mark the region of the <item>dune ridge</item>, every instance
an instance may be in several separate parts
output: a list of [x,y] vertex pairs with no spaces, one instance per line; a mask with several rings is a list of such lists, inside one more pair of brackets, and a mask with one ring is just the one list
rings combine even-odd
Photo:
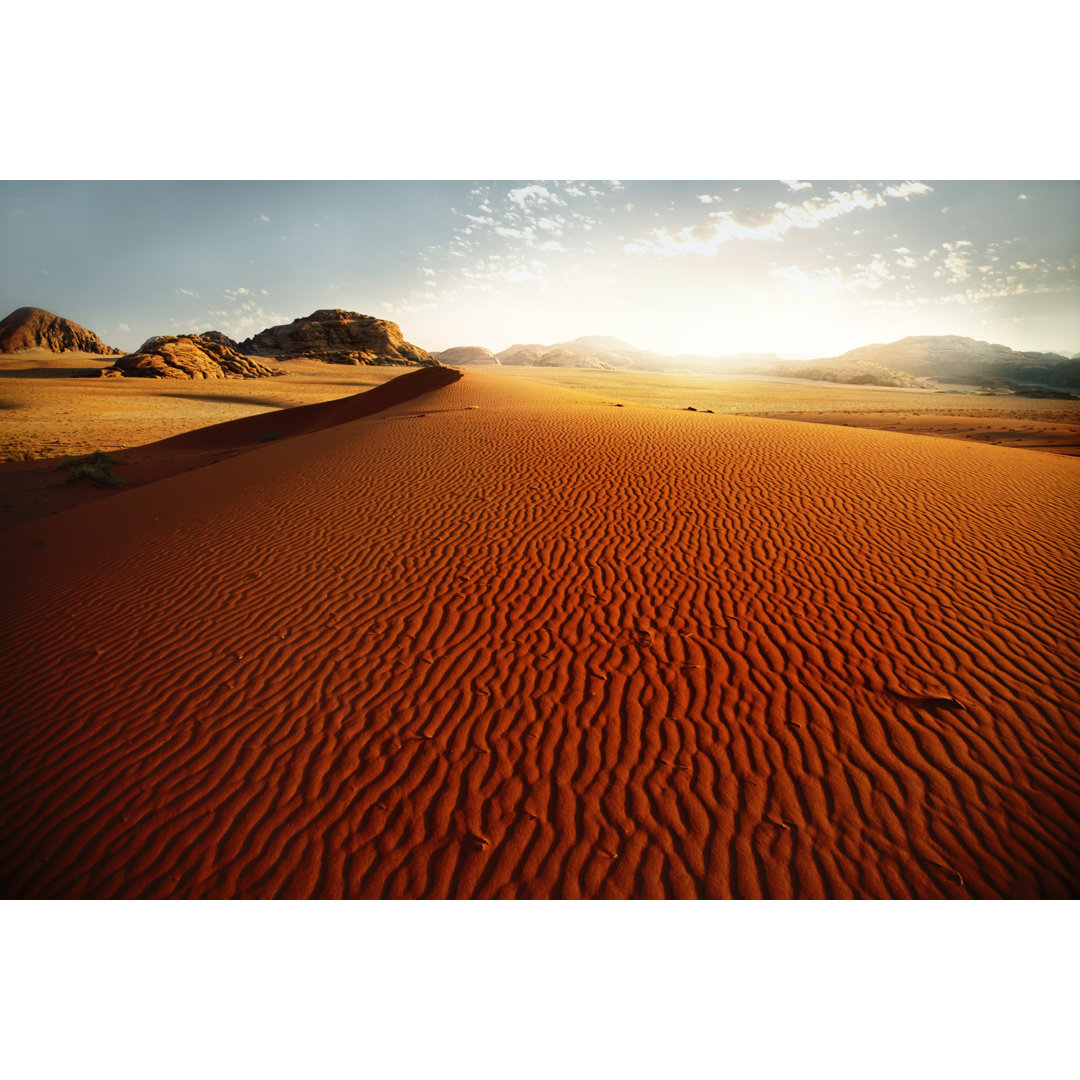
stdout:
[[1080,802],[1076,523],[1080,475],[1073,459],[883,432],[605,404],[571,391],[471,372],[405,400],[103,501],[7,530],[3,587],[6,718],[0,726],[0,892],[7,897],[924,897],[1077,897]]

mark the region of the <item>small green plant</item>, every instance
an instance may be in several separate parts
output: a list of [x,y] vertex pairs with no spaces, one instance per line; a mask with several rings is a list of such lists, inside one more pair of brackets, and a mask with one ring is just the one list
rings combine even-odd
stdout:
[[89,479],[97,486],[117,487],[122,485],[126,482],[116,475],[112,467],[118,463],[104,452],[97,451],[87,457],[66,463],[58,468],[68,468],[68,476],[66,482],[71,483],[83,478]]
[[281,438],[281,434],[276,432],[268,432],[270,433],[265,433],[259,437],[258,442],[263,443],[273,441]]

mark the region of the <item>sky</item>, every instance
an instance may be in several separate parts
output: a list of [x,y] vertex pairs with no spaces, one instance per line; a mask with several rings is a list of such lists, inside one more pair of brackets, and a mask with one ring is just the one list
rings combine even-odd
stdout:
[[612,335],[651,351],[719,356],[758,351],[792,358],[832,356],[861,345],[919,334],[956,334],[1027,350],[1080,352],[1080,181],[594,181],[541,179],[514,181],[8,181],[0,184],[0,307],[38,306],[77,321],[114,345],[132,350],[149,336],[218,329],[237,340],[321,308],[342,308],[398,322],[406,339],[431,351],[476,344],[498,351],[514,343],[556,343],[588,334]]

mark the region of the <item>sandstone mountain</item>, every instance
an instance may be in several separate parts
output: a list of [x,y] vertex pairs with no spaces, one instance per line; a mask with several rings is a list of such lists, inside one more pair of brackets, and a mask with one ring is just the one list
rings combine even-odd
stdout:
[[455,347],[432,354],[441,364],[453,366],[464,364],[500,364],[500,360],[487,348],[476,346]]
[[108,356],[121,354],[122,350],[113,348],[103,343],[96,334],[71,321],[39,308],[23,307],[12,312],[0,322],[0,353],[11,353],[34,349],[40,349],[58,353],[73,351]]
[[238,344],[237,351],[252,356],[286,358],[305,357],[332,363],[398,365],[437,365],[437,361],[424,350],[405,341],[397,324],[369,316],[337,309],[323,309],[284,325],[269,328]]
[[137,352],[123,356],[101,374],[105,376],[118,376],[185,379],[242,379],[266,377],[284,374],[282,370],[266,365],[240,353],[217,340],[218,335],[212,334],[156,337],[144,342]]
[[1080,386],[1080,362],[1058,354],[1015,351],[1005,346],[959,336],[941,335],[937,336],[912,336],[887,344],[874,344],[854,349],[838,357],[812,362],[817,365],[845,365],[867,361],[916,376],[932,378],[937,381],[972,385],[993,384],[1038,384],[1055,387]]

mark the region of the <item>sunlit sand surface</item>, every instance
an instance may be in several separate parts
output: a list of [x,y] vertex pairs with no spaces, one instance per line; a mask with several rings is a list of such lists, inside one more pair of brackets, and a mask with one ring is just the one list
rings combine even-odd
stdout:
[[[227,438],[211,427],[145,454],[146,483],[6,530],[3,581],[4,717],[0,724],[0,894],[10,897],[1025,898],[1078,896],[1080,793],[1076,522],[1080,467],[1071,457],[962,440],[727,414],[701,393],[652,404],[487,372],[428,369],[405,374],[377,392],[315,413],[200,399],[210,384],[183,388],[185,408],[242,409],[255,420]],[[284,379],[222,385],[222,394],[302,398],[303,388]],[[177,434],[150,422],[129,447]]]

